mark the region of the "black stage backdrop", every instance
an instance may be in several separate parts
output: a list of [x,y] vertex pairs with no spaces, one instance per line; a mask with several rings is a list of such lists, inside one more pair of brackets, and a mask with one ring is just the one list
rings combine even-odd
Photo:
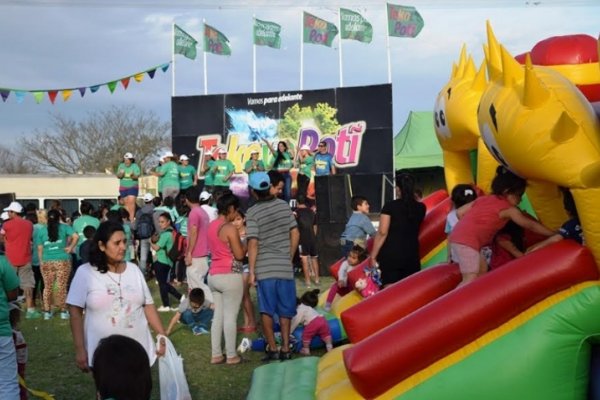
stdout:
[[[241,196],[247,196],[247,178],[242,169],[252,150],[258,150],[261,158],[267,166],[273,159],[263,139],[275,146],[278,140],[286,140],[296,155],[298,147],[307,144],[314,152],[320,140],[327,140],[329,152],[333,155],[338,173],[349,176],[350,193],[364,195],[370,200],[372,212],[379,212],[382,202],[391,199],[392,187],[384,184],[383,176],[392,177],[393,171],[392,92],[391,84],[369,86],[338,88],[318,90],[176,97],[172,98],[172,148],[175,153],[188,155],[199,171],[199,178],[203,160],[220,148],[225,148],[238,173],[232,181],[232,191]],[[312,183],[309,196],[315,191]]]

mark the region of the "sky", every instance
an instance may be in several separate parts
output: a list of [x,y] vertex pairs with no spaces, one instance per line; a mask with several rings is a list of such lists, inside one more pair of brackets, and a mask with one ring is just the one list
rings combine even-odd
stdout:
[[[253,89],[252,16],[282,25],[282,45],[280,50],[263,47],[256,47],[256,92],[300,90],[301,14],[305,11],[337,24],[340,6],[359,12],[373,25],[373,39],[370,45],[350,40],[342,41],[344,87],[388,83],[388,74],[385,1],[373,0],[330,1],[326,0],[119,0],[0,0],[0,88],[28,90],[45,90],[87,86],[109,82],[172,61],[172,24],[175,23],[202,43],[202,20],[224,33],[230,40],[232,56],[206,55],[207,94],[248,93]],[[581,33],[597,37],[600,31],[600,0],[563,1],[469,0],[416,0],[391,3],[416,6],[426,24],[417,38],[389,38],[393,94],[394,133],[401,129],[410,111],[432,111],[437,93],[445,84],[464,43],[478,65],[482,62],[486,20],[490,21],[498,39],[514,55],[530,50],[539,41],[552,36]],[[15,145],[15,137],[28,136],[51,127],[52,115],[61,114],[76,121],[113,106],[134,105],[141,110],[154,112],[167,123],[171,117],[171,98],[173,87],[177,96],[202,95],[205,91],[202,46],[195,61],[176,54],[174,81],[171,68],[165,73],[159,70],[152,81],[147,75],[141,83],[131,82],[126,91],[119,84],[112,95],[105,86],[93,95],[88,91],[83,99],[77,92],[65,103],[59,95],[53,106],[46,95],[40,105],[29,94],[20,105],[12,92],[6,103],[0,101],[0,139],[5,146]],[[303,82],[305,90],[340,87],[339,36],[330,47],[304,44]]]

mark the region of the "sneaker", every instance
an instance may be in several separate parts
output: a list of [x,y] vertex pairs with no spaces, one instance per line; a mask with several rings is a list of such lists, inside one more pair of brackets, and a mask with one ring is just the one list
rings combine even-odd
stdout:
[[250,339],[245,337],[241,340],[240,344],[237,349],[238,353],[242,354],[248,351],[251,347],[252,343]]
[[65,311],[62,311],[60,314],[60,318],[63,320],[67,320],[71,317],[70,316],[69,312]]
[[265,356],[262,358],[261,359],[262,362],[267,362],[276,361],[280,359],[280,356],[278,351],[271,351],[267,350]]
[[210,332],[203,327],[199,326],[194,326],[192,329],[193,334],[197,336],[210,333]]
[[43,315],[43,319],[46,320],[50,320],[52,317],[52,313],[50,312],[44,312]]
[[25,315],[25,318],[28,319],[37,319],[42,317],[42,313],[36,310],[28,310]]
[[284,361],[291,360],[292,358],[292,353],[291,351],[283,352],[285,351],[280,351],[279,354],[279,360],[283,362]]
[[171,308],[167,306],[161,306],[157,308],[157,311],[160,312],[170,312],[171,310]]

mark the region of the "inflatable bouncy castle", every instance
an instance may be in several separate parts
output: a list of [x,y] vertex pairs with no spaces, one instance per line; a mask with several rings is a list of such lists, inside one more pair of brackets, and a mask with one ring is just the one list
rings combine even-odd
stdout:
[[[283,390],[260,397],[262,369],[286,377],[285,371],[301,366],[303,379],[297,392],[290,381],[285,390],[295,398],[340,399],[539,399],[550,400],[598,398],[594,369],[593,347],[600,338],[600,218],[596,210],[600,201],[600,121],[592,106],[591,88],[600,83],[597,41],[592,37],[593,55],[586,57],[560,57],[532,54],[516,59],[499,43],[488,24],[484,80],[463,51],[458,65],[454,67],[449,84],[442,89],[436,103],[436,119],[443,115],[447,131],[437,119],[436,132],[444,150],[446,176],[454,185],[477,176],[477,184],[486,189],[485,179],[479,181],[481,165],[474,171],[471,163],[465,162],[464,154],[476,149],[528,180],[528,194],[536,214],[545,225],[556,228],[566,219],[560,200],[559,187],[568,188],[574,196],[585,238],[585,246],[564,240],[514,260],[456,290],[460,275],[457,265],[438,264],[405,279],[341,312],[341,319],[350,343],[335,349],[321,358],[307,358],[256,369],[249,398],[287,398]],[[590,47],[590,40],[579,37],[574,45],[565,46],[570,52]],[[454,94],[477,106],[452,104]],[[466,115],[458,117],[453,110],[462,110]],[[453,143],[460,138],[466,138],[463,144]],[[551,54],[554,46],[544,46]]]

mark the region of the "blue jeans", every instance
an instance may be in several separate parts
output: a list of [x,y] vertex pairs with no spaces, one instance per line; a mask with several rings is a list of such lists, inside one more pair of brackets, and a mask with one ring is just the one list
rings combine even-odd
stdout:
[[189,309],[183,312],[180,317],[180,321],[191,328],[193,328],[196,326],[200,326],[206,330],[210,330],[214,312],[212,309],[207,308],[195,313]]
[[282,172],[281,174],[284,179],[283,195],[283,199],[288,203],[289,203],[291,198],[292,198],[291,189],[292,182],[291,181],[291,174],[288,172]]
[[5,400],[20,400],[20,391],[18,381],[16,351],[12,336],[2,336],[0,339],[0,399]]

